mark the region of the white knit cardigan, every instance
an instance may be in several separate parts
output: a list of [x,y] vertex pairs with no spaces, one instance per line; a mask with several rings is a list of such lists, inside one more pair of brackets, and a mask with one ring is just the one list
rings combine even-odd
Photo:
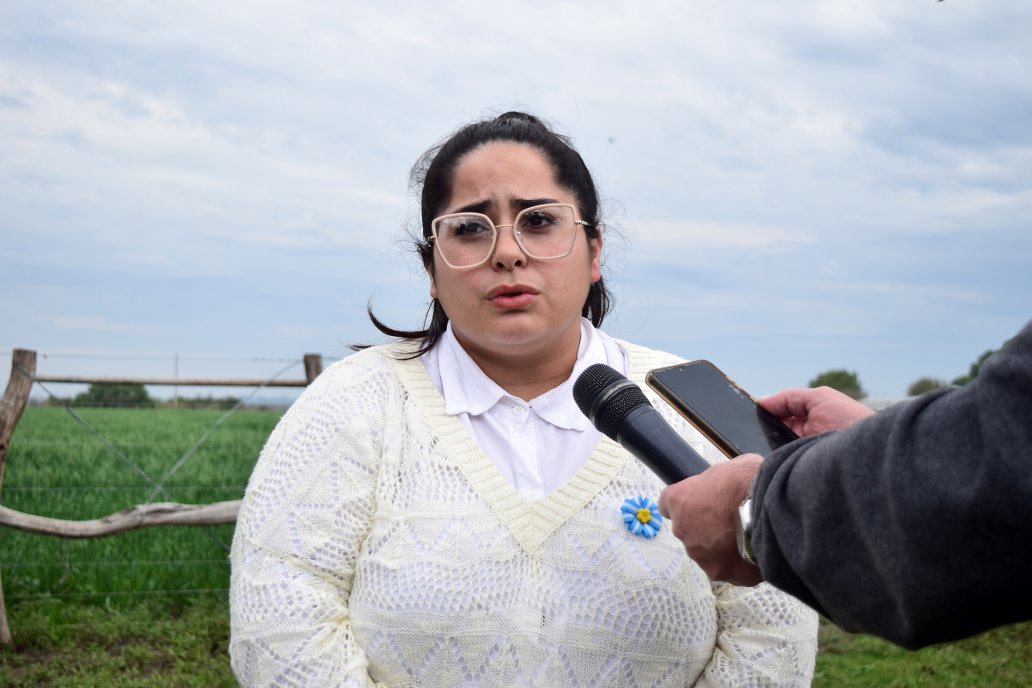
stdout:
[[[665,524],[657,537],[648,540],[626,531],[620,510],[624,499],[641,495],[655,500],[664,484],[619,445],[604,437],[580,471],[558,490],[535,502],[523,498],[503,477],[456,417],[445,415],[444,402],[418,359],[400,360],[408,345],[391,344],[362,351],[326,369],[285,415],[265,446],[250,481],[238,520],[232,550],[230,655],[234,672],[243,686],[708,686],[809,686],[816,652],[816,615],[796,600],[764,584],[750,589],[709,582]],[[643,386],[664,417],[710,462],[722,460],[717,450]],[[630,355],[629,377],[641,385],[646,371],[680,359],[621,342]]]

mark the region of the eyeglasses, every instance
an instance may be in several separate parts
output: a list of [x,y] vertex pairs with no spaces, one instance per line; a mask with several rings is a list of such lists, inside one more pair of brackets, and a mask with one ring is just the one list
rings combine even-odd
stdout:
[[434,242],[442,258],[448,266],[454,269],[467,269],[476,267],[488,261],[494,252],[500,227],[510,227],[518,245],[528,257],[539,260],[551,260],[563,258],[571,253],[575,243],[578,225],[590,226],[590,223],[577,219],[574,205],[561,203],[539,205],[524,209],[517,214],[512,225],[495,225],[488,216],[478,213],[457,213],[444,215],[433,220],[431,227],[432,235],[428,240]]

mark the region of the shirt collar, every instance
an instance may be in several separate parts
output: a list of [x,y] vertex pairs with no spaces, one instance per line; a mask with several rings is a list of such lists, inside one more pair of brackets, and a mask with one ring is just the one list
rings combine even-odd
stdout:
[[483,414],[508,394],[484,373],[458,342],[453,333],[450,321],[437,346],[442,385],[442,394],[445,400],[446,413],[453,415],[467,413],[474,416]]
[[[504,399],[515,399],[486,375],[457,341],[449,323],[437,347],[446,412],[450,415],[465,413],[475,416],[485,413]],[[574,382],[583,370],[594,363],[607,363],[607,353],[600,334],[587,320],[582,318],[580,342],[576,361],[570,378],[558,386],[531,400],[527,405],[546,422],[564,429],[585,430],[589,425],[589,421],[578,408],[572,396]]]

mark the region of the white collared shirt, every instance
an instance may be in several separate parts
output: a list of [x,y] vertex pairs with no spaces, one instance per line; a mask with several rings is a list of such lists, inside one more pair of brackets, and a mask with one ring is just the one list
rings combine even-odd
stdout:
[[589,321],[582,318],[580,343],[572,375],[564,383],[527,402],[509,394],[483,372],[455,338],[450,322],[437,345],[421,357],[434,385],[445,399],[446,413],[457,416],[502,474],[517,491],[528,499],[539,499],[565,483],[581,468],[597,445],[600,435],[578,408],[572,394],[574,381],[585,368],[596,363],[605,363],[626,375],[628,368],[627,355],[611,337],[593,327]]

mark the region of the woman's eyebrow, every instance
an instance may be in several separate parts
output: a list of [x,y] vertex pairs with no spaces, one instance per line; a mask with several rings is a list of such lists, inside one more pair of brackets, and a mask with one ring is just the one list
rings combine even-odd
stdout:
[[486,211],[489,210],[492,204],[490,200],[484,200],[469,204],[453,210],[449,211],[451,214],[458,213],[475,213],[486,214]]
[[560,201],[550,198],[538,198],[536,199],[513,199],[511,203],[513,207],[520,209],[520,210],[539,205],[557,203]]
[[[472,203],[452,210],[449,214],[460,213],[475,213],[486,214],[492,208],[493,204],[489,199]],[[512,199],[509,205],[518,210],[522,210],[531,207],[544,204],[556,203],[561,202],[556,199],[550,198],[534,198],[532,199]]]

